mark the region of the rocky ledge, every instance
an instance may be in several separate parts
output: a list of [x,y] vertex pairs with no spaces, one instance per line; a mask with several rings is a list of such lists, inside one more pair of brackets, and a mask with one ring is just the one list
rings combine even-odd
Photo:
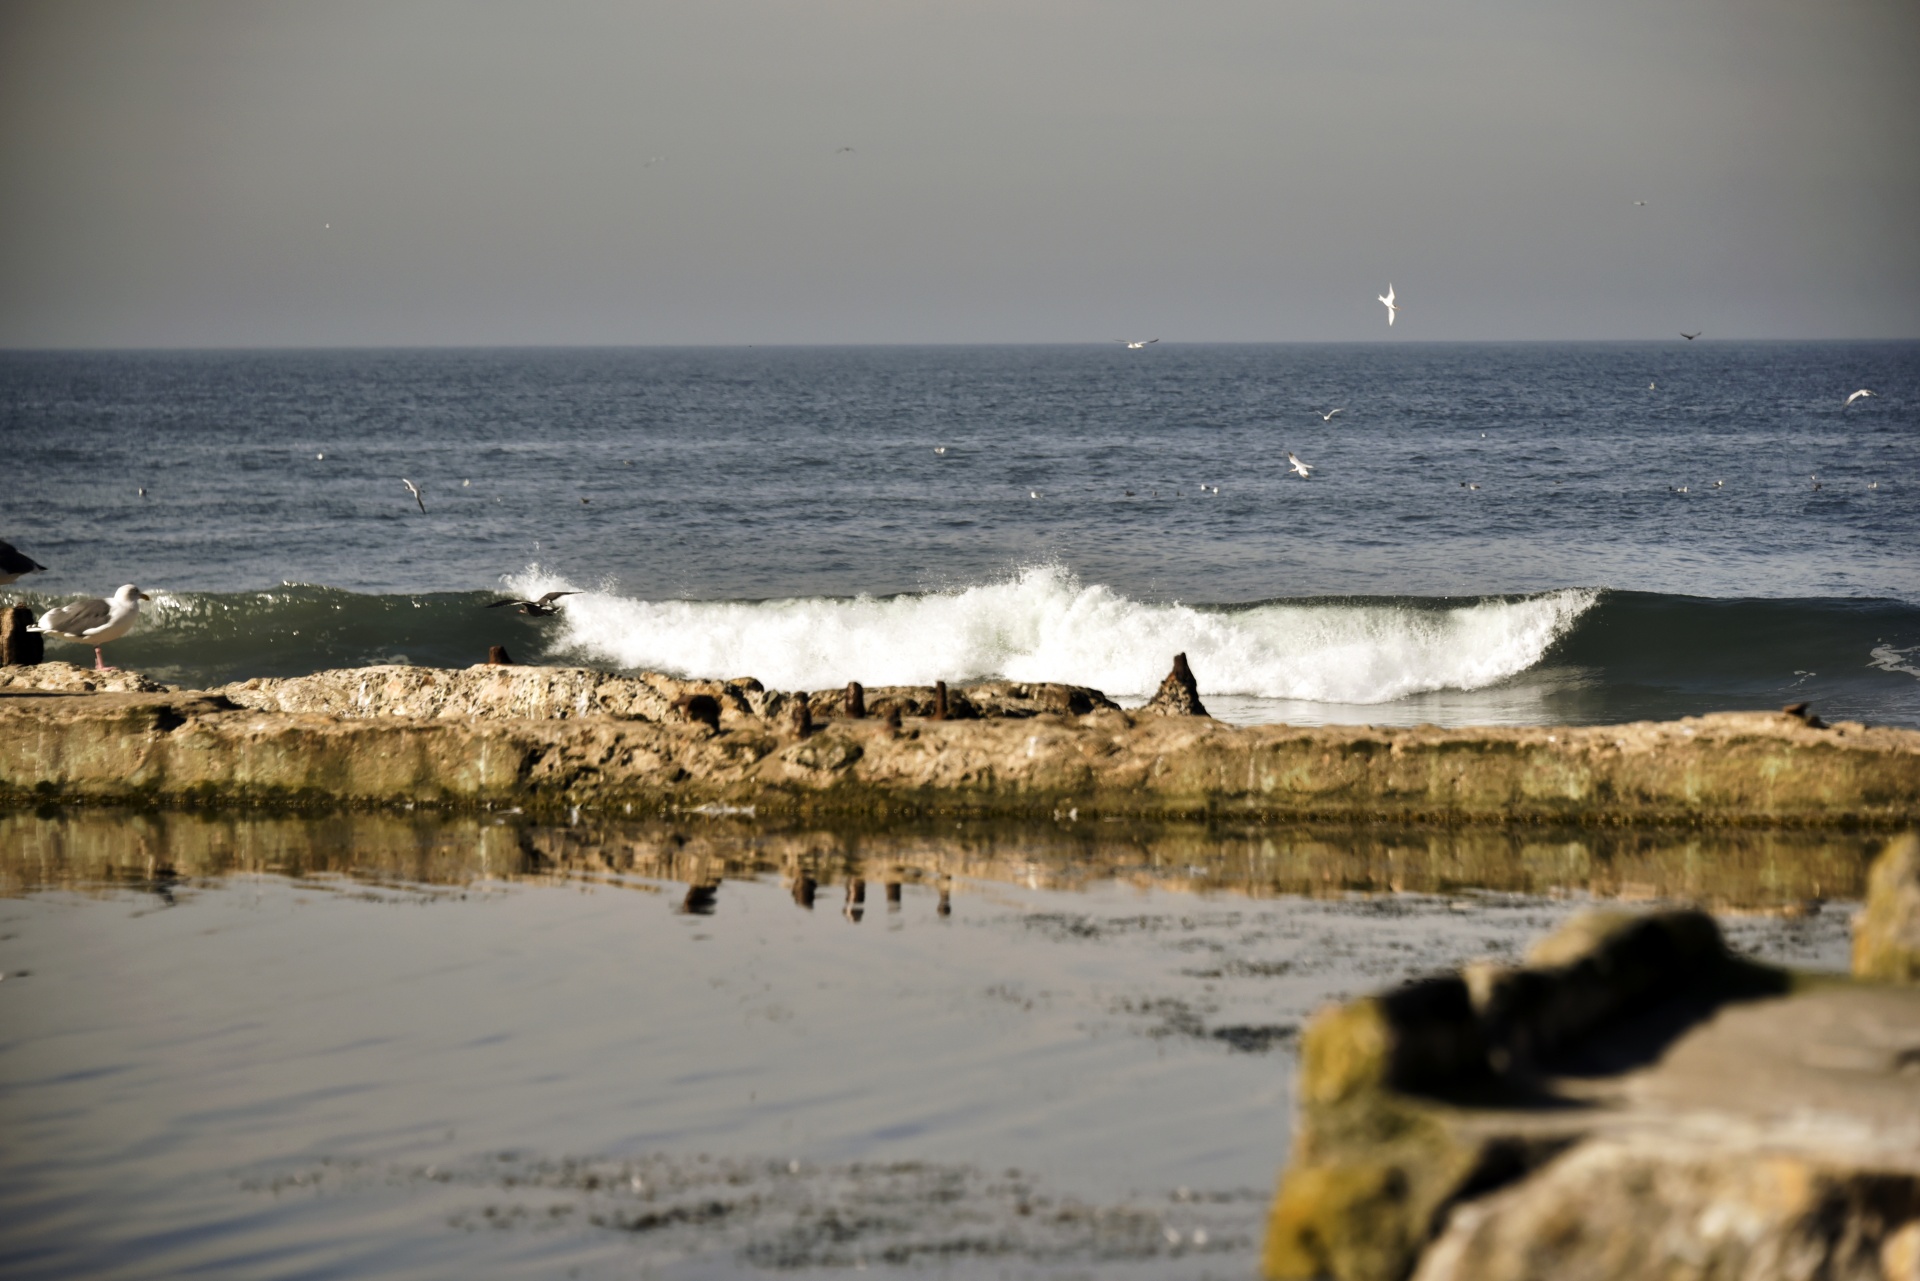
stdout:
[[1232,727],[1197,713],[1198,695],[1177,669],[1153,704],[1131,713],[1084,687],[996,682],[977,686],[773,693],[753,681],[682,681],[658,675],[627,679],[579,669],[482,666],[462,671],[381,667],[245,682],[213,691],[174,691],[135,676],[46,665],[9,669],[0,687],[0,802],[27,802],[583,808],[646,814],[715,805],[773,814],[873,817],[936,813],[1472,822],[1665,823],[1830,827],[1896,825],[1920,820],[1920,733],[1778,713],[1726,713],[1673,722],[1570,728]]
[[[1791,973],[1730,955],[1711,917],[1694,910],[1645,914],[1591,913],[1536,946],[1524,967],[1481,965],[1321,1012],[1304,1032],[1295,1147],[1273,1206],[1264,1260],[1267,1277],[1384,1281],[1520,1281],[1527,1278],[1790,1277],[1899,1281],[1920,1279],[1920,988]],[[1915,843],[1907,836],[1882,857],[1868,911],[1914,943]]]

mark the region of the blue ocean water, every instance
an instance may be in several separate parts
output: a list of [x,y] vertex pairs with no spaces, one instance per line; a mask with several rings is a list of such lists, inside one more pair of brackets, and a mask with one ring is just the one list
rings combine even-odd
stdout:
[[[1736,343],[942,348],[0,353],[0,535],[52,568],[13,586],[35,605],[135,581],[159,598],[114,661],[190,682],[380,660],[464,664],[504,641],[518,658],[761,678],[777,688],[1008,676],[1093,683],[1122,698],[1143,696],[1184,648],[1216,712],[1242,719],[1480,722],[1601,720],[1814,700],[1823,713],[1920,725],[1920,343]],[[481,607],[499,590],[581,589],[558,618],[539,623]],[[1309,480],[1288,471],[1289,450],[1314,467]],[[400,478],[425,490],[423,514]]]

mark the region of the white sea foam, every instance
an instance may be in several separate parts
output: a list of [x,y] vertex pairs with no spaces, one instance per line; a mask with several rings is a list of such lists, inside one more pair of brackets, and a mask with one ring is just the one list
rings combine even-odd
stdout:
[[[1576,589],[1445,607],[1408,603],[1279,603],[1231,610],[1138,602],[1052,566],[1028,569],[1004,581],[952,591],[888,598],[812,598],[751,602],[644,601],[593,591],[568,598],[553,648],[601,663],[701,677],[756,676],[772,689],[829,688],[855,679],[869,685],[920,684],[994,677],[1091,685],[1121,699],[1144,697],[1157,687],[1175,653],[1185,651],[1204,692],[1320,702],[1377,704],[1429,691],[1483,689],[1532,667],[1598,597],[1596,591]],[[527,595],[571,586],[534,568],[509,584]]]

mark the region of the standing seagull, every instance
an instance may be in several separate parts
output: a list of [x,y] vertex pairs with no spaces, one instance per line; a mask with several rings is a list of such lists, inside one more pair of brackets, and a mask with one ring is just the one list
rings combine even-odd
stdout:
[[402,478],[402,483],[410,494],[415,497],[419,509],[424,515],[426,511],[424,506],[423,491],[418,487],[410,479]]
[[1854,392],[1846,398],[1845,405],[1850,406],[1857,400],[1862,398],[1874,396],[1874,392],[1864,388]]
[[1330,410],[1323,414],[1323,421],[1330,421],[1332,417],[1343,411],[1343,407]]
[[1141,349],[1148,345],[1159,342],[1160,338],[1156,338],[1148,340],[1114,340],[1130,350]]
[[47,568],[19,552],[8,542],[0,539],[0,585],[9,584],[27,574],[43,571]]
[[1387,294],[1378,296],[1378,300],[1384,304],[1388,310],[1389,325],[1392,326],[1396,317],[1398,309],[1395,299],[1394,287],[1390,284]]
[[1289,451],[1287,456],[1291,470],[1296,473],[1304,479],[1309,479],[1311,471],[1315,465],[1307,464],[1298,459],[1295,454]]
[[137,620],[140,601],[152,599],[133,584],[124,584],[108,599],[93,598],[50,609],[38,621],[39,631],[66,639],[93,643],[96,650],[96,670],[108,671],[99,647],[128,634]]

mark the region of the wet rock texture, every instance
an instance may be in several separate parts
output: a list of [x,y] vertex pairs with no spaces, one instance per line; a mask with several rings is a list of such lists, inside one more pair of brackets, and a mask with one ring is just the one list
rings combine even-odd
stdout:
[[1908,834],[1891,843],[1874,863],[1869,876],[1867,906],[1855,926],[1852,969],[1857,977],[1905,983],[1920,983],[1920,836]]
[[[847,718],[843,691],[777,694],[752,681],[681,682],[665,677],[619,678],[577,669],[482,667],[457,672],[418,668],[372,668],[202,692],[78,693],[0,689],[0,800],[305,804],[581,807],[665,811],[711,804],[757,807],[761,813],[873,816],[942,813],[1261,817],[1580,823],[1636,821],[1762,825],[1890,824],[1920,820],[1920,733],[1846,723],[1818,728],[1784,713],[1721,714],[1675,722],[1567,729],[1227,726],[1200,715],[1129,714],[1080,687],[999,682],[949,692],[946,719],[932,720],[934,691],[885,688],[866,691],[867,718]],[[808,731],[796,733],[795,700],[808,700]],[[700,697],[718,706],[717,718],[690,714]]]
[[1304,1032],[1295,1149],[1273,1206],[1263,1264],[1270,1278],[1336,1277],[1344,1281],[1519,1281],[1523,1278],[1909,1278],[1920,1254],[1920,991],[1801,977],[1729,955],[1710,917],[1681,910],[1647,915],[1589,914],[1534,948],[1525,967],[1480,966],[1321,1012]]

